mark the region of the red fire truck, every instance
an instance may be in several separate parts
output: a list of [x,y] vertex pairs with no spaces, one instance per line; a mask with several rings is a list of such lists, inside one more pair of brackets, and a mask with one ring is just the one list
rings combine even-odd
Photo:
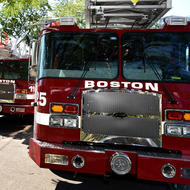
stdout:
[[[105,175],[112,172],[121,175],[132,174],[141,179],[181,184],[190,184],[190,61],[190,24],[185,17],[169,17],[164,20],[165,26],[160,29],[141,28],[152,24],[148,21],[143,23],[143,19],[135,23],[131,22],[131,28],[125,30],[130,23],[120,23],[120,29],[112,29],[108,27],[118,27],[117,23],[105,21],[105,27],[101,21],[93,22],[90,18],[91,29],[79,29],[72,18],[64,18],[45,20],[45,26],[41,33],[37,56],[37,66],[38,70],[37,83],[37,95],[35,112],[34,135],[30,142],[29,155],[40,167],[58,170]],[[98,19],[103,8],[106,12],[106,6],[99,7],[91,5],[87,8],[102,10],[95,12]],[[100,27],[92,27],[98,23]]]
[[34,92],[35,84],[34,80],[30,77],[29,76],[28,72],[29,66],[29,60],[28,56],[26,57],[20,57],[12,53],[11,49],[8,45],[8,40],[9,36],[6,32],[2,31],[1,33],[0,52],[0,114],[3,115],[18,114],[16,115],[32,114],[34,113],[34,109],[31,103],[34,102]]

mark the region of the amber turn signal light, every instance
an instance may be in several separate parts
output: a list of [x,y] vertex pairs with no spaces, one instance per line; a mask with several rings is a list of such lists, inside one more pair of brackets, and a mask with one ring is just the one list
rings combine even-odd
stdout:
[[51,111],[57,113],[62,113],[64,109],[64,106],[63,105],[59,105],[53,104],[51,107]]
[[184,113],[184,117],[183,115],[185,121],[190,121],[190,113]]

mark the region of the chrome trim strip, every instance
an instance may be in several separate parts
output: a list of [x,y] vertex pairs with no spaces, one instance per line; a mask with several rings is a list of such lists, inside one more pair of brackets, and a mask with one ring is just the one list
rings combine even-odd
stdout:
[[[87,113],[85,109],[84,112],[83,110],[85,107],[83,102],[87,100],[86,99],[84,100],[84,95],[89,92],[89,94],[92,93],[111,92],[132,93],[137,94],[148,95],[157,96],[158,98],[159,103],[157,108],[159,111],[159,126],[156,127],[159,127],[158,132],[159,130],[158,138],[135,137],[127,136],[115,136],[106,134],[106,135],[95,134],[91,134],[90,131],[85,133],[86,132],[82,129],[81,131],[80,138],[81,141],[94,142],[107,143],[112,144],[131,145],[138,146],[157,147],[161,147],[162,145],[162,134],[164,134],[164,124],[161,120],[162,95],[158,93],[137,91],[125,89],[118,90],[120,89],[99,89],[95,90],[90,89],[92,90],[83,91],[82,102],[82,114],[83,114],[82,119],[83,120],[89,116],[93,116],[99,115],[107,117],[109,117],[113,115],[112,113],[103,113],[105,114],[95,112],[91,114],[91,109],[87,110],[88,111]],[[143,117],[147,118],[151,118],[153,116],[146,116],[146,113]],[[86,131],[88,131],[88,126],[86,126]],[[93,103],[96,107],[97,106],[94,101]],[[134,115],[132,115],[133,118],[137,117]],[[104,98],[106,102],[107,101],[105,96]],[[124,117],[128,118],[128,115]],[[96,126],[97,123],[93,124]],[[88,103],[86,102],[85,102],[86,105]]]

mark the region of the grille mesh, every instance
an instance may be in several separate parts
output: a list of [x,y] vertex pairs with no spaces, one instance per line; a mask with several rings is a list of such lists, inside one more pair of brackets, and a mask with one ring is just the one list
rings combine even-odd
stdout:
[[[89,139],[96,139],[87,137],[88,136],[93,134],[97,136],[99,135],[105,138],[105,136],[129,137],[142,138],[148,138],[154,140],[154,142],[160,142],[161,132],[161,127],[160,106],[161,96],[157,94],[149,93],[144,93],[136,91],[95,91],[86,91],[83,95],[83,104],[82,127],[82,133],[87,135],[86,136],[89,142]],[[82,140],[86,141],[85,139]]]
[[13,102],[14,98],[14,84],[0,84],[0,102],[6,102],[10,103],[8,102]]

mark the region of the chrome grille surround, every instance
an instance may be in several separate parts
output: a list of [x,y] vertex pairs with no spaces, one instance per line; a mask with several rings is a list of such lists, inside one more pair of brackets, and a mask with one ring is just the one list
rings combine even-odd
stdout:
[[138,91],[125,89],[121,90],[111,89],[100,89],[96,90],[83,91],[82,112],[81,141],[96,142],[127,145],[148,146],[157,147],[161,147],[161,133],[162,135],[161,126],[161,95],[156,93]]

